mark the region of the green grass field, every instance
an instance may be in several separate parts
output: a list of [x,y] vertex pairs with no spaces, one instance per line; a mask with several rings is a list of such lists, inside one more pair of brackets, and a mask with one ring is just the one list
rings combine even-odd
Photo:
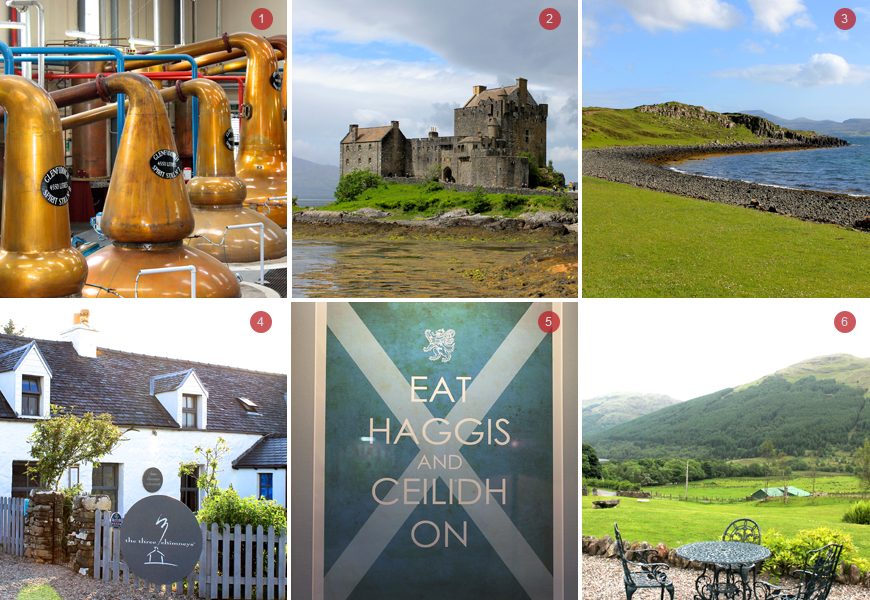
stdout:
[[583,296],[588,297],[865,297],[870,295],[870,281],[864,275],[864,264],[870,248],[870,236],[837,226],[810,223],[777,215],[641,189],[583,176]]
[[773,529],[789,538],[801,530],[825,526],[842,530],[850,534],[861,558],[870,559],[870,526],[842,523],[841,518],[853,500],[842,498],[790,498],[788,505],[778,501],[727,504],[721,505],[653,499],[648,502],[640,502],[631,498],[623,498],[617,507],[609,509],[593,509],[592,501],[598,498],[587,496],[582,498],[582,535],[599,538],[606,534],[614,537],[613,522],[617,523],[625,541],[646,541],[653,545],[663,542],[670,548],[693,542],[719,539],[729,523],[738,518],[751,518],[760,525],[763,544],[765,534]]
[[[510,195],[506,203],[504,194],[484,194],[487,206],[474,205],[472,192],[464,192],[442,189],[434,191],[425,191],[427,186],[392,182],[378,188],[366,190],[354,201],[336,202],[321,208],[320,210],[345,211],[351,212],[366,207],[372,207],[394,213],[388,220],[423,218],[432,216],[437,212],[444,212],[456,208],[468,208],[471,212],[492,215],[498,214],[507,217],[515,217],[526,212],[576,210],[577,202],[566,197],[562,198],[546,195]],[[294,211],[306,210],[301,207],[294,207]]]
[[[735,499],[744,498],[765,487],[782,487],[784,484],[781,478],[772,477],[766,481],[762,478],[722,478],[689,482],[689,498],[702,498]],[[862,489],[857,479],[851,475],[818,473],[815,483],[815,491],[830,493],[861,493]],[[680,496],[685,494],[685,483],[661,486],[652,486],[644,489],[652,494]],[[813,492],[813,482],[809,473],[794,474],[788,481],[788,485],[809,492]]]
[[583,107],[582,112],[583,138],[583,149],[622,145],[690,145],[709,142],[717,139],[724,143],[731,141],[757,142],[758,138],[744,125],[729,130],[717,123],[712,124],[696,119],[679,120],[651,114],[632,109],[616,109],[593,107]]

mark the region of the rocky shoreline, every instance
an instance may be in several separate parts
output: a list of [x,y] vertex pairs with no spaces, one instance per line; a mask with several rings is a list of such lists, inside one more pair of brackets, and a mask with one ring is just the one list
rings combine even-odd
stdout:
[[578,217],[577,213],[557,212],[548,212],[528,213],[516,218],[499,218],[477,214],[471,215],[467,209],[456,209],[424,220],[410,220],[384,221],[391,213],[370,208],[364,208],[353,212],[339,211],[309,210],[294,212],[292,218],[293,224],[344,226],[367,230],[415,230],[421,232],[429,230],[447,230],[455,228],[475,228],[493,232],[544,233],[555,236],[569,235],[578,231]]
[[870,197],[859,197],[830,192],[790,189],[737,181],[708,178],[677,172],[662,165],[683,160],[711,155],[830,148],[848,145],[843,141],[825,135],[810,141],[767,140],[757,143],[708,144],[692,146],[639,146],[584,150],[582,154],[582,171],[584,175],[657,191],[795,217],[808,221],[828,223],[864,230],[870,230]]

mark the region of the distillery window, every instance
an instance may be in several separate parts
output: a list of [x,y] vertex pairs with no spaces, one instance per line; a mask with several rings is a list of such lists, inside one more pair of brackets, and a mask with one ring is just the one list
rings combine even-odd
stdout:
[[197,426],[197,411],[198,397],[194,395],[184,394],[183,396],[182,419],[182,427],[195,429]]
[[98,466],[93,468],[92,477],[92,485],[91,494],[106,495],[110,497],[112,504],[111,511],[117,511],[118,501],[118,469],[119,465],[115,463],[102,463]]
[[247,398],[239,397],[237,399],[240,403],[246,412],[250,414],[258,414],[258,408],[257,404]]
[[26,461],[12,461],[12,481],[11,494],[13,498],[27,498],[31,489],[38,489],[40,485],[38,476],[34,475],[29,475],[26,471],[28,464]]
[[267,500],[273,500],[273,473],[259,473],[259,496]]
[[180,496],[181,502],[187,506],[192,512],[196,512],[199,508],[199,490],[197,486],[197,475],[199,468],[194,474],[186,474],[181,476],[180,491]]
[[31,416],[39,416],[40,413],[39,408],[41,392],[40,391],[40,381],[38,377],[30,377],[26,376],[22,378],[22,415]]

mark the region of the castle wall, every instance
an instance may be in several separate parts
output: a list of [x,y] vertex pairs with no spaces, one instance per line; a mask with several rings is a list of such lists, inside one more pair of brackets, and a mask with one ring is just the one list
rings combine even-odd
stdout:
[[362,143],[349,143],[341,144],[341,166],[340,175],[344,176],[358,170],[369,170],[374,173],[384,174],[380,172],[381,160],[381,142],[364,142]]
[[408,167],[406,143],[406,138],[396,126],[390,132],[386,134],[382,140],[380,158],[381,166],[379,174],[383,176],[394,175],[404,175],[408,173]]

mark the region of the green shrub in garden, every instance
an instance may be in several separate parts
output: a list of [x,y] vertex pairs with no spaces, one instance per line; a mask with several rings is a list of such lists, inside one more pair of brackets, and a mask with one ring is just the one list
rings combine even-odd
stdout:
[[774,530],[769,530],[762,538],[763,545],[771,551],[771,556],[765,560],[762,572],[782,575],[791,573],[795,570],[803,567],[807,552],[820,548],[828,544],[843,544],[843,550],[840,561],[844,564],[855,564],[862,572],[870,570],[870,561],[858,557],[858,548],[853,544],[851,536],[842,530],[825,527],[820,527],[815,529],[801,530],[795,537],[787,538]]
[[221,531],[226,526],[242,525],[242,532],[249,523],[255,532],[258,525],[262,525],[264,530],[273,525],[277,533],[285,531],[287,527],[287,516],[284,507],[273,500],[268,500],[253,497],[241,498],[233,488],[223,490],[219,489],[213,490],[210,495],[206,497],[196,515],[199,521],[208,525],[216,523]]
[[870,523],[870,501],[861,501],[851,505],[848,511],[844,515],[842,520],[847,523],[862,524],[866,525]]
[[482,186],[477,186],[468,198],[466,206],[473,213],[482,213],[491,210],[492,205],[486,197],[485,191]]

